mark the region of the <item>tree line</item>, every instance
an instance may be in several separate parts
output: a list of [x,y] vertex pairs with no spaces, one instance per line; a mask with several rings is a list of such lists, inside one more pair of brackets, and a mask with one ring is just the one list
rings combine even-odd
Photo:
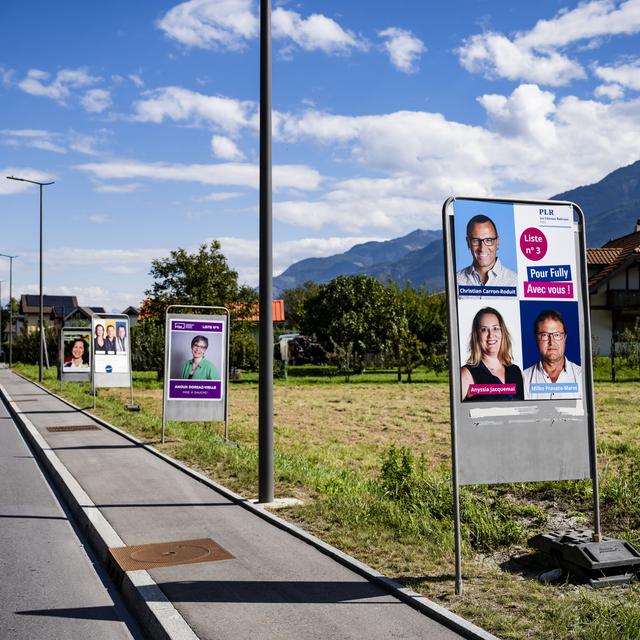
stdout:
[[[410,382],[412,373],[420,365],[439,372],[447,368],[446,302],[443,293],[432,293],[391,281],[381,282],[371,276],[338,276],[327,284],[306,283],[283,293],[286,322],[281,332],[300,332],[314,345],[311,358],[316,364],[330,364],[347,376],[377,366],[396,368],[400,380],[403,373]],[[156,370],[161,377],[164,367],[164,333],[165,311],[168,305],[225,306],[231,311],[229,363],[233,368],[255,371],[259,363],[256,324],[248,320],[257,313],[258,295],[251,287],[239,284],[237,271],[231,269],[218,241],[214,240],[191,253],[183,249],[171,251],[169,256],[152,260],[150,271],[153,283],[146,291],[138,323],[131,328],[132,363],[134,370]],[[14,341],[14,361],[37,362],[39,348],[38,333],[18,335]],[[57,361],[57,336],[47,331],[47,346],[52,364]]]

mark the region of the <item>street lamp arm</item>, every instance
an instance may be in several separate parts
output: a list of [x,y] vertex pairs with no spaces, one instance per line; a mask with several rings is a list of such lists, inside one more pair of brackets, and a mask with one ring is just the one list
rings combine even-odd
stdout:
[[39,182],[36,180],[27,180],[27,178],[17,178],[14,176],[7,176],[7,180],[16,180],[19,182],[29,182],[32,184],[38,184],[42,187],[45,187],[51,184],[55,184],[55,182]]
[[55,183],[54,181],[50,182],[40,182],[22,178],[12,176],[8,176],[5,178],[17,181],[21,181],[42,186],[47,186]]

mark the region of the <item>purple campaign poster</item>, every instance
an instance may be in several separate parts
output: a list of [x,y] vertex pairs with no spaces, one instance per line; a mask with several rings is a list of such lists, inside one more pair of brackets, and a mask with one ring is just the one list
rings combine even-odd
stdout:
[[168,399],[175,400],[221,401],[223,397],[223,392],[225,365],[225,322],[218,320],[171,319],[169,337],[169,366]]

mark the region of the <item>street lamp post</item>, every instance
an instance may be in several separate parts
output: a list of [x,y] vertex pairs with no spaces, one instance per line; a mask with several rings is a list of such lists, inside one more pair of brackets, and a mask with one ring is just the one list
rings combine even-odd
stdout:
[[39,253],[39,291],[40,305],[39,312],[40,320],[39,324],[40,328],[40,347],[39,370],[39,382],[43,382],[44,336],[44,322],[43,299],[43,216],[42,212],[43,192],[43,186],[48,186],[55,183],[53,181],[49,182],[42,182],[11,176],[7,176],[8,179],[39,185],[40,197],[40,231],[39,238],[40,242]]
[[271,0],[261,0],[260,7],[260,193],[259,198],[260,206],[259,309],[259,346],[260,350],[259,369],[259,502],[268,503],[274,501],[274,452],[273,429],[273,348],[272,265],[272,169],[271,92]]
[[0,253],[0,256],[3,257],[9,258],[10,262],[9,295],[9,367],[12,368],[12,350],[13,334],[12,299],[12,265],[13,259],[19,257],[16,255],[11,255]]

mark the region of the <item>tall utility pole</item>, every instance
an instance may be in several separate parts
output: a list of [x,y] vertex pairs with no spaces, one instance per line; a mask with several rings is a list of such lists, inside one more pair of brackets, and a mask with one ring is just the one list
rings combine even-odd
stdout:
[[274,501],[274,456],[273,433],[273,320],[272,291],[272,147],[271,114],[272,103],[271,88],[271,0],[261,0],[260,9],[260,205],[259,310],[259,346],[260,350],[259,381],[259,502],[268,503]]
[[12,291],[12,265],[13,259],[19,257],[0,253],[0,256],[3,257],[9,258],[10,262],[9,294],[9,367],[12,368],[12,354],[13,332],[13,315],[12,313],[13,307],[12,300],[13,302]]
[[40,300],[39,311],[40,343],[39,372],[39,382],[43,383],[43,370],[44,348],[45,341],[44,332],[43,290],[43,197],[43,186],[54,184],[54,182],[41,182],[12,176],[8,176],[7,179],[25,182],[33,184],[39,185],[40,197],[40,229],[39,238],[40,242],[39,253],[39,296]]

